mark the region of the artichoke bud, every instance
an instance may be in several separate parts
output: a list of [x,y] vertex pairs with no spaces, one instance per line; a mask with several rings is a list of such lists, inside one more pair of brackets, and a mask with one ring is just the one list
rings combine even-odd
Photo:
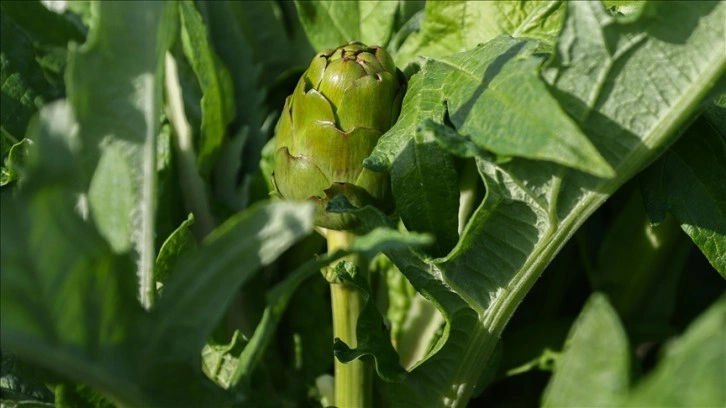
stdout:
[[351,42],[333,50],[327,50],[317,54],[299,81],[292,95],[287,97],[276,131],[273,182],[277,194],[286,199],[299,200],[311,200],[317,203],[316,222],[321,227],[335,229],[350,229],[355,227],[356,221],[354,215],[326,213],[325,208],[328,201],[338,194],[344,194],[353,205],[373,204],[384,210],[390,210],[392,204],[388,175],[365,169],[362,163],[371,153],[381,135],[391,127],[398,117],[406,84],[405,76],[396,67],[390,55],[382,47],[369,47],[359,42]]

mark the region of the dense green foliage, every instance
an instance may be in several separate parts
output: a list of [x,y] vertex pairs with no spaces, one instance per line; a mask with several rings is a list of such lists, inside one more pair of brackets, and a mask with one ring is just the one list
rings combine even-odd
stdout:
[[[369,359],[376,362],[375,400],[382,407],[528,406],[723,406],[726,402],[726,283],[726,5],[724,1],[644,2],[482,1],[346,1],[250,2],[181,0],[164,2],[67,2],[65,10],[52,10],[35,1],[0,3],[2,108],[0,112],[0,262],[0,400],[7,407],[321,406],[329,402],[333,360]],[[395,212],[334,197],[326,210],[360,219],[359,235],[348,250],[329,253],[315,227],[313,205],[271,199],[276,124],[285,101],[316,52],[353,40],[385,47],[409,81],[399,118],[362,163],[367,171],[389,173]],[[368,299],[355,348],[332,338],[329,292],[319,269],[352,252],[370,259],[371,285],[340,270]]]

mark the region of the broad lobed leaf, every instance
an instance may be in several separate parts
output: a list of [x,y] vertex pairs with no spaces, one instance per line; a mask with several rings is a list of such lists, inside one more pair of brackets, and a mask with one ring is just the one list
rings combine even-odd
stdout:
[[508,34],[517,38],[529,38],[541,41],[541,46],[549,50],[554,44],[564,19],[564,9],[563,2],[558,0],[539,1],[535,2],[518,0],[508,1],[454,1],[442,2],[432,1],[426,3],[425,18],[420,31],[410,35],[401,46],[396,55],[396,63],[403,67],[422,56],[426,57],[437,58],[472,49],[493,39],[502,34]]
[[[515,158],[505,163],[497,163],[484,156],[476,161],[487,188],[487,196],[470,220],[458,245],[447,258],[427,267],[398,266],[419,291],[427,294],[441,308],[449,325],[444,346],[438,353],[411,372],[405,385],[390,392],[395,402],[406,407],[437,399],[443,407],[456,401],[455,384],[466,384],[465,365],[433,363],[446,358],[472,360],[476,349],[491,348],[518,303],[553,256],[581,223],[613,192],[677,138],[681,126],[689,121],[726,69],[726,56],[709,51],[724,46],[723,21],[726,9],[720,2],[652,4],[656,19],[645,13],[637,24],[621,22],[611,17],[599,3],[568,3],[568,15],[554,59],[544,71],[555,90],[555,95],[616,172],[613,179],[600,179],[552,163]],[[402,128],[414,133],[412,124],[433,116],[435,121],[441,120],[442,110],[428,95],[447,91],[426,88],[428,62],[413,82],[399,122],[386,136],[388,144],[381,143],[382,163],[394,159],[405,138],[396,141],[392,136]],[[642,69],[647,66],[653,82],[635,83]],[[461,143],[471,143],[473,138],[460,136]],[[424,107],[418,113],[410,104]],[[661,63],[665,55],[673,64]],[[460,306],[463,299],[469,307]],[[443,302],[459,298],[453,303]]]
[[420,131],[417,127],[427,118],[442,124],[445,113],[459,133],[469,138],[480,147],[503,157],[513,156],[552,161],[600,176],[612,176],[612,171],[578,127],[565,113],[538,77],[539,59],[533,55],[536,49],[535,43],[503,36],[473,50],[427,62],[418,74],[418,80],[413,80],[404,102],[400,119],[383,137],[366,164],[373,168],[386,168],[397,159],[412,134],[415,140]]

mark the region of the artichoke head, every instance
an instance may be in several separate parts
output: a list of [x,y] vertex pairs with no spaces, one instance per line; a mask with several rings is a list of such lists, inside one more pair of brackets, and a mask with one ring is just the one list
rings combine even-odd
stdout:
[[372,171],[363,167],[363,160],[369,156],[381,135],[391,127],[398,117],[406,84],[405,76],[397,69],[390,55],[381,47],[369,47],[359,42],[350,42],[336,49],[320,52],[313,59],[309,67],[300,79],[292,95],[288,96],[276,130],[273,182],[277,193],[284,199],[313,201],[317,203],[316,224],[321,227],[342,230],[355,228],[356,219],[353,215],[328,213],[325,209],[328,201],[341,193],[355,206],[373,204],[384,210],[389,210],[392,205],[389,180],[386,173]]

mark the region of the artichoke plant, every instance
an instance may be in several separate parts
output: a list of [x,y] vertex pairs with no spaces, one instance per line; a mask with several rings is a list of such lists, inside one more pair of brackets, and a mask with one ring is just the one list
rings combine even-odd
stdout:
[[355,223],[353,215],[326,213],[325,206],[334,195],[343,194],[355,205],[374,204],[385,210],[391,207],[390,188],[387,174],[372,171],[363,167],[363,160],[369,156],[381,135],[389,129],[397,119],[406,86],[405,76],[397,69],[390,55],[381,47],[365,45],[359,42],[350,42],[335,49],[318,53],[298,82],[293,94],[287,97],[276,131],[273,182],[277,194],[286,199],[311,200],[317,203],[316,224],[321,227],[340,230],[351,229]]

